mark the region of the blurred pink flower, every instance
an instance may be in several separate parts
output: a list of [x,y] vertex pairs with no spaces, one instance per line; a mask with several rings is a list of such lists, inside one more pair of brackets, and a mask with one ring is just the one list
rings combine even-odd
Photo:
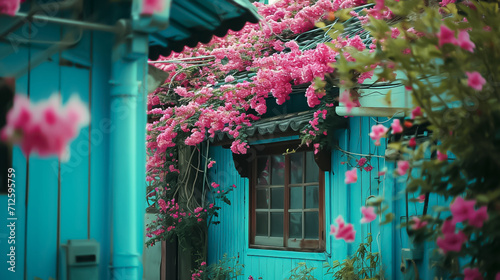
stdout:
[[373,124],[371,133],[369,135],[373,141],[374,140],[375,140],[375,144],[376,146],[380,146],[380,138],[385,137],[386,134],[388,130],[388,128],[387,128],[381,124],[378,125],[374,125]]
[[479,268],[465,268],[463,272],[464,274],[464,280],[483,280],[483,278],[481,274],[478,269]]
[[348,90],[344,90],[340,95],[339,100],[339,102],[342,102],[346,108],[347,113],[350,113],[353,107],[358,107],[358,103],[354,102],[353,101]]
[[445,151],[444,153],[443,153],[438,150],[437,153],[437,159],[440,161],[444,161],[448,159],[448,157]]
[[157,13],[161,12],[164,10],[166,1],[160,0],[143,0],[142,3],[142,9],[141,14],[147,15],[151,15],[156,12]]
[[20,7],[20,3],[25,1],[15,0],[3,0],[1,1],[0,2],[0,14],[4,14],[8,15],[13,16],[16,14]]
[[212,182],[211,185],[213,188],[216,188],[220,186],[220,185],[214,182]]
[[405,175],[406,174],[408,169],[409,169],[409,162],[407,161],[398,161],[397,164],[397,173],[401,176]]
[[364,166],[364,170],[368,172],[372,170],[373,170],[373,166],[369,165],[365,167]]
[[357,170],[355,167],[354,169],[346,171],[345,174],[345,183],[348,184],[354,183],[357,182]]
[[468,220],[473,216],[475,211],[474,208],[476,201],[474,200],[465,200],[461,197],[457,197],[450,205],[450,210],[453,216],[452,220],[454,224]]
[[489,216],[487,212],[487,207],[485,206],[483,206],[481,207],[473,213],[470,216],[468,220],[468,224],[472,226],[477,228],[481,228],[483,225],[484,221],[488,220]]
[[411,226],[411,227],[413,230],[417,230],[426,226],[429,223],[426,221],[421,221],[419,217],[413,216],[412,219],[414,223]]
[[436,243],[443,253],[445,254],[449,251],[458,252],[460,251],[463,244],[467,239],[466,235],[462,231],[458,231],[458,233],[455,233],[455,227],[454,223],[450,220],[446,220],[442,226],[442,230],[443,236],[437,237]]
[[420,203],[423,203],[425,200],[425,194],[421,194],[423,195],[419,195],[418,199]]
[[345,224],[344,220],[340,214],[335,220],[338,225],[338,229],[333,225],[331,225],[331,230],[330,234],[335,234],[335,238],[338,239],[343,239],[348,243],[354,242],[355,238],[355,233],[357,232],[353,229],[353,225],[349,223]]
[[462,30],[459,32],[458,39],[458,44],[461,48],[466,50],[470,52],[474,52],[475,45],[470,39],[469,34],[466,30]]
[[412,137],[409,141],[408,146],[412,148],[415,148],[417,144],[416,142],[416,138],[414,137]]
[[376,219],[376,215],[377,216],[374,212],[374,207],[368,206],[370,207],[366,207],[362,206],[361,209],[361,213],[363,214],[363,218],[361,219],[361,223],[369,223]]
[[366,164],[367,160],[367,159],[363,157],[364,158],[360,158],[358,161],[358,166],[362,166]]
[[400,133],[404,130],[403,129],[402,127],[399,119],[394,119],[394,120],[391,125],[392,131],[393,134]]
[[419,116],[422,116],[423,114],[421,110],[421,108],[422,107],[418,106],[414,108],[411,113],[411,119],[414,119]]
[[213,165],[217,162],[215,161],[210,161],[207,166],[208,169],[209,167],[209,169],[213,167]]
[[483,86],[486,82],[486,80],[482,77],[480,73],[476,71],[472,72],[466,72],[466,74],[468,77],[468,86],[476,90],[481,91],[483,87]]
[[440,47],[445,44],[452,44],[456,45],[457,44],[457,40],[455,37],[455,32],[444,25],[441,25],[440,30],[441,31],[437,34],[439,41],[439,45]]
[[8,112],[6,125],[0,132],[0,136],[1,140],[10,142],[14,144],[19,144],[24,154],[27,155],[34,152],[43,157],[55,155],[62,159],[66,154],[66,149],[70,141],[77,136],[81,127],[88,125],[90,119],[87,106],[80,100],[78,96],[72,96],[63,108],[61,103],[61,99],[58,94],[54,94],[48,100],[33,104],[25,96],[17,95],[15,96],[13,108]]

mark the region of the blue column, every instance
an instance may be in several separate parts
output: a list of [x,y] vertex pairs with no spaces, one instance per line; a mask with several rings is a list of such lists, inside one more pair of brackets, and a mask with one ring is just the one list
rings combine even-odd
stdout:
[[137,188],[144,186],[137,186],[138,178],[145,174],[138,174],[138,164],[144,164],[137,161],[138,157],[137,141],[138,137],[137,124],[137,106],[139,91],[139,83],[137,77],[137,71],[138,63],[137,56],[130,55],[130,46],[133,40],[114,48],[111,78],[111,112],[112,128],[110,147],[112,202],[112,264],[111,271],[112,279],[140,279],[139,275],[141,259],[141,254],[138,250],[142,237],[138,235],[137,227],[142,227],[142,218],[138,214],[138,205],[141,198],[137,198]]

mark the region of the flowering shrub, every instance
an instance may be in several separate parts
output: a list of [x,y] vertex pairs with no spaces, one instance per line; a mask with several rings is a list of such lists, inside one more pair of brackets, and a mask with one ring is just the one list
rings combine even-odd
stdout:
[[239,263],[239,255],[236,257],[227,258],[227,254],[224,254],[222,259],[217,263],[212,264],[208,266],[206,262],[202,261],[197,268],[192,271],[191,280],[226,280],[235,279],[239,276],[243,274],[244,264]]
[[[373,72],[378,81],[399,83],[411,93],[415,108],[407,112],[412,116],[403,122],[395,119],[390,128],[380,125],[374,126],[369,136],[378,144],[387,133],[404,135],[389,144],[389,148],[398,150],[400,154],[394,174],[398,176],[409,176],[407,192],[419,192],[420,196],[441,195],[452,200],[450,207],[438,207],[434,210],[440,214],[412,218],[409,224],[416,241],[434,240],[442,257],[441,267],[448,269],[453,277],[461,276],[467,279],[498,279],[500,275],[500,260],[496,255],[500,249],[499,236],[496,229],[500,224],[500,192],[494,170],[500,167],[499,154],[500,150],[500,113],[498,87],[500,77],[498,69],[500,38],[500,17],[497,4],[483,1],[444,1],[438,4],[415,0],[411,1],[376,1],[374,10],[348,15],[358,18],[373,37],[373,45],[365,50],[333,46],[339,54],[335,68],[341,83],[354,100],[359,83],[358,78],[364,73]],[[404,137],[405,132],[413,127],[427,125],[432,133],[430,137],[417,141],[416,137]],[[418,176],[410,170],[418,166],[421,170]],[[434,156],[430,159],[425,159],[424,154],[430,151]],[[351,173],[346,173],[346,179],[352,177]],[[451,211],[451,216],[441,212]],[[387,22],[391,18],[392,26]]]

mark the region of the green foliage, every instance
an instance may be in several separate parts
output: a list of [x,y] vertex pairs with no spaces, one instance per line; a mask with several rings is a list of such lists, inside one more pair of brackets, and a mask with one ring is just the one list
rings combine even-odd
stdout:
[[[385,1],[385,5],[395,14],[394,21],[371,18],[365,27],[377,41],[374,51],[352,51],[347,48],[339,50],[341,56],[335,66],[342,84],[349,90],[355,90],[359,86],[355,81],[360,74],[375,69],[375,74],[379,81],[407,87],[411,92],[414,106],[420,106],[424,114],[409,121],[415,126],[426,124],[432,132],[430,137],[420,140],[416,149],[408,147],[408,141],[403,139],[391,146],[401,152],[403,158],[408,159],[411,165],[421,169],[419,176],[410,175],[406,191],[413,193],[429,193],[452,200],[459,196],[476,201],[476,207],[486,206],[488,210],[488,219],[481,228],[473,227],[466,222],[457,224],[457,230],[463,231],[467,238],[460,252],[452,252],[442,255],[439,266],[449,271],[453,277],[462,277],[464,267],[477,268],[486,279],[493,279],[499,271],[500,234],[497,229],[500,224],[500,194],[497,176],[500,164],[500,13],[497,1],[460,1],[442,7],[431,1],[410,0],[406,1]],[[440,230],[444,220],[449,217],[448,206],[438,206],[430,215],[422,216],[422,220],[428,222],[427,226],[414,232],[416,241],[434,241],[443,234]],[[472,51],[462,47],[459,43],[440,43],[440,31],[443,26],[451,30],[457,39],[460,32],[466,32],[474,46]],[[477,72],[486,80],[481,90],[470,85],[467,73]],[[424,156],[439,151],[450,156],[451,160],[440,160]],[[352,258],[343,263],[344,271],[349,271]],[[391,36],[391,29],[397,28],[402,33],[398,36]],[[469,259],[467,266],[459,266],[459,259]],[[356,60],[351,62],[344,56],[347,52]]]
[[318,279],[311,275],[311,272],[317,267],[310,267],[308,268],[306,263],[304,262],[300,262],[297,267],[296,267],[290,271],[291,275],[288,279],[291,280],[315,280]]
[[326,275],[332,275],[333,279],[346,280],[373,279],[373,280],[380,279],[380,270],[379,263],[380,265],[379,253],[370,251],[372,240],[370,232],[366,238],[368,242],[361,243],[354,254],[341,262],[337,260],[331,264],[325,262],[323,267],[328,269]]
[[227,254],[224,254],[222,259],[217,263],[206,266],[206,264],[200,266],[196,269],[192,271],[192,275],[193,279],[198,280],[223,280],[236,279],[238,276],[243,275],[244,264],[239,263],[239,255],[236,257],[227,258]]

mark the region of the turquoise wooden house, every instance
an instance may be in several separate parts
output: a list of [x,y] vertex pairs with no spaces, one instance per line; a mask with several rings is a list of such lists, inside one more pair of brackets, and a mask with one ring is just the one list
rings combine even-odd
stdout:
[[[371,126],[386,122],[391,118],[404,116],[404,109],[410,106],[404,88],[400,87],[364,89],[360,91],[362,107],[356,108],[348,114],[343,106],[336,107],[338,118],[333,120],[330,132],[332,151],[321,150],[315,157],[314,150],[306,147],[298,149],[300,129],[312,118],[312,112],[308,112],[303,92],[292,93],[290,100],[280,106],[268,103],[270,114],[258,121],[248,130],[250,148],[247,156],[233,155],[227,145],[227,136],[220,135],[210,146],[209,157],[219,163],[211,172],[211,180],[225,187],[234,184],[238,187],[228,195],[233,205],[224,205],[218,219],[220,224],[209,228],[209,262],[213,263],[227,255],[237,257],[245,266],[242,279],[287,279],[292,275],[291,271],[301,265],[298,270],[315,267],[311,274],[317,279],[333,279],[325,263],[331,265],[336,261],[341,262],[355,253],[360,243],[366,242],[369,236],[373,239],[368,251],[379,253],[377,267],[383,270],[383,279],[433,279],[439,273],[430,265],[436,253],[433,244],[414,246],[405,228],[398,225],[413,216],[432,212],[432,205],[443,204],[444,199],[432,196],[422,203],[408,203],[414,197],[405,193],[406,180],[392,175],[396,157],[388,146],[390,138],[379,146],[375,146],[368,134]],[[386,218],[381,217],[369,224],[362,224],[360,208],[375,196],[383,196],[388,202],[388,211],[395,214],[394,220],[382,227],[378,224]],[[354,224],[356,238],[353,243],[337,240],[330,233],[330,225],[336,225],[335,219],[341,214],[346,221]],[[349,168],[348,161],[356,167],[356,159],[370,156],[369,165],[374,169],[358,170],[358,181],[352,184],[345,184],[345,173]],[[381,102],[388,90],[392,90],[393,106],[389,108]],[[428,137],[424,127],[412,133],[420,138]],[[379,174],[387,169],[385,175]]]
[[[25,156],[18,147],[2,146],[2,186],[0,197],[2,227],[0,231],[0,279],[10,280],[42,278],[67,279],[73,271],[82,267],[92,267],[98,272],[84,279],[142,279],[143,263],[145,196],[145,142],[148,54],[154,55],[161,50],[163,54],[208,41],[214,35],[223,36],[229,28],[238,29],[247,21],[256,22],[256,17],[245,1],[218,0],[210,1],[162,1],[164,7],[150,15],[141,15],[141,1],[68,1],[26,1],[15,16],[0,15],[0,77],[15,79],[14,93],[27,95],[34,103],[46,99],[53,93],[60,94],[64,103],[74,93],[87,103],[91,116],[90,125],[82,130],[70,147],[71,157],[65,162],[55,157],[41,158],[35,155]],[[15,196],[7,196],[7,168],[13,168]],[[1,111],[3,116],[12,102],[12,96],[2,95]],[[95,240],[79,252],[73,251],[80,243],[74,240]],[[12,94],[8,89],[1,93]]]

